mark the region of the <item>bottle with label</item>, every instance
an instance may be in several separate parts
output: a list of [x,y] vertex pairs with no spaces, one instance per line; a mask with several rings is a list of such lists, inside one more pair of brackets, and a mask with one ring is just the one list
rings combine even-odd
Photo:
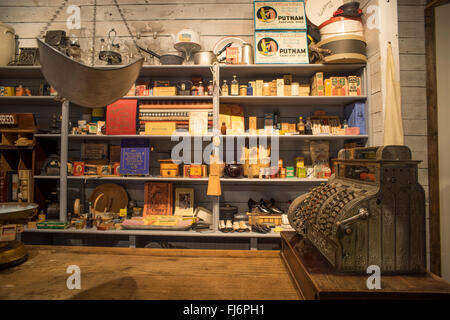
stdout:
[[298,134],[304,135],[305,133],[305,125],[303,121],[303,117],[299,117],[299,119],[297,125],[297,131],[300,133]]
[[93,226],[93,211],[92,204],[93,203],[89,202],[89,211],[87,215],[86,224],[86,228],[92,228]]
[[233,79],[231,83],[231,95],[234,96],[238,96],[239,94],[239,83],[236,78],[236,75],[233,75]]
[[207,95],[209,96],[213,96],[213,90],[214,92],[213,86],[213,82],[214,81],[210,80],[208,85],[207,88]]
[[308,119],[307,118],[305,125],[305,134],[308,135],[312,135],[312,124],[310,120]]
[[198,90],[198,94],[196,95],[203,96],[205,95],[205,89],[203,85],[203,82],[201,81],[199,81]]
[[227,82],[227,80],[224,80],[221,88],[222,94],[222,96],[228,96],[229,94],[229,88]]
[[253,96],[253,88],[250,82],[248,83],[247,92],[247,96]]
[[346,129],[347,127],[348,129],[348,123],[346,119],[344,119],[342,123],[342,128]]
[[195,84],[193,84],[191,88],[191,95],[193,96],[197,96],[198,94],[198,86]]

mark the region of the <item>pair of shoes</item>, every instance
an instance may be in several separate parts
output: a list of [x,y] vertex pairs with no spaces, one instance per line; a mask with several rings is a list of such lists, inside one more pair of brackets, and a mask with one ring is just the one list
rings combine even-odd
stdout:
[[233,226],[233,231],[236,232],[250,232],[250,229],[245,222],[246,221],[234,221]]
[[253,225],[252,226],[252,231],[259,233],[263,233],[265,234],[271,232],[271,229],[268,227],[264,225],[260,224],[255,224]]
[[276,200],[272,199],[269,201],[262,199],[258,202],[254,201],[251,197],[248,201],[249,212],[259,213],[270,214],[281,214],[284,212],[275,206],[275,201]]
[[232,220],[220,220],[219,223],[219,231],[227,233],[229,232],[233,232],[233,227]]

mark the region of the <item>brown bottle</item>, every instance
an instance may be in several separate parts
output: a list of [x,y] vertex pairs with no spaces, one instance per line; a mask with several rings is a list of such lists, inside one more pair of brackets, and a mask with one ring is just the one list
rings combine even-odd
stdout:
[[221,131],[222,135],[226,135],[227,128],[225,122],[222,122]]

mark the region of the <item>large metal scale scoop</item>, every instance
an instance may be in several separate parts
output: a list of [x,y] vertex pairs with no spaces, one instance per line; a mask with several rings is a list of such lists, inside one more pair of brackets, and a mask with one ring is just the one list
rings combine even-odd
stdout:
[[58,94],[72,103],[82,106],[91,108],[98,107],[103,107],[123,97],[129,90],[135,82],[139,75],[143,62],[142,58],[128,65],[119,67],[91,67],[74,60],[37,38],[41,68],[45,78]]
[[[37,213],[38,205],[34,203],[25,203],[9,202],[7,203],[0,203],[0,226],[5,226],[13,224],[21,224],[25,223]],[[9,241],[0,241],[0,270],[6,268],[15,266],[25,261],[28,256],[27,250],[22,242],[17,240],[13,240]]]

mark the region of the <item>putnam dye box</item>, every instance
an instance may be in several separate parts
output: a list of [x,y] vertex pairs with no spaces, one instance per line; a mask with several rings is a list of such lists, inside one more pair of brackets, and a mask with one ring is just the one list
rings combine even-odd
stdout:
[[287,29],[306,30],[307,28],[304,4],[304,1],[254,1],[254,24],[255,30],[274,30]]
[[255,31],[255,64],[305,64],[309,63],[307,37],[306,31]]

